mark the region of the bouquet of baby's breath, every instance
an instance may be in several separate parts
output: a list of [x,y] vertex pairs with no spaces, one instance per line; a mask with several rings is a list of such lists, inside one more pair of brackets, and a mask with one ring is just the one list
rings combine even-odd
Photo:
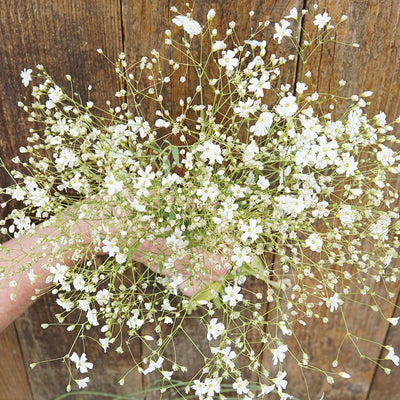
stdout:
[[[339,90],[346,82],[338,82],[337,94],[316,93],[307,63],[319,45],[333,41],[334,32],[346,17],[336,22],[316,9],[313,18],[318,33],[313,37],[304,34],[302,48],[297,40],[304,15],[294,9],[277,24],[259,23],[248,38],[240,43],[233,21],[224,33],[213,28],[214,9],[202,26],[189,14],[177,14],[171,21],[184,30],[179,39],[167,30],[165,43],[171,47],[168,72],[160,68],[166,59],[156,50],[133,66],[128,66],[123,53],[114,65],[122,84],[115,96],[121,104],[102,111],[91,102],[84,104],[58,86],[40,64],[32,77],[29,69],[21,73],[25,87],[34,79],[32,106],[19,104],[36,124],[26,145],[12,161],[21,166],[10,173],[16,183],[1,192],[24,204],[1,221],[3,232],[12,236],[37,235],[41,250],[30,257],[47,256],[43,268],[48,270],[60,310],[56,318],[78,337],[67,354],[61,356],[70,373],[68,391],[74,381],[82,389],[89,383],[90,355],[75,347],[97,327],[101,333],[99,344],[106,351],[124,352],[137,337],[147,351],[145,359],[135,360],[131,369],[143,374],[159,373],[163,380],[161,392],[174,386],[174,380],[184,370],[190,375],[185,384],[175,386],[181,398],[222,399],[225,392],[246,400],[274,392],[287,400],[285,361],[292,356],[301,368],[318,369],[318,360],[311,362],[299,344],[291,348],[287,341],[296,326],[306,325],[310,317],[329,321],[318,313],[323,308],[344,314],[344,303],[357,293],[364,305],[378,311],[377,290],[385,301],[392,302],[391,284],[398,279],[399,271],[392,264],[399,250],[398,192],[392,185],[399,171],[399,154],[393,149],[398,142],[383,112],[368,119],[365,112],[370,91],[344,99]],[[205,363],[200,371],[189,371],[173,350],[175,338],[185,318],[192,318],[209,341],[208,350],[193,345]],[[296,55],[278,56],[267,53],[265,35],[268,28],[276,42],[292,41]],[[165,102],[163,95],[171,85],[185,84],[189,79],[194,89],[188,97]],[[293,86],[282,79],[285,64],[301,59],[298,82]],[[340,348],[330,371],[321,371],[331,384],[336,377],[350,378],[347,373],[337,369]],[[349,104],[341,117],[333,120],[331,113],[337,102]],[[59,235],[48,238],[37,227],[58,226]],[[257,293],[244,283],[250,275],[263,284]],[[72,228],[78,223],[90,225],[89,235]],[[400,363],[392,347],[387,346],[387,359]],[[69,268],[63,264],[67,251],[75,265]],[[358,337],[348,330],[343,335],[356,344]],[[30,263],[18,266],[18,271],[29,271]],[[14,294],[18,296],[18,278],[16,273]],[[153,327],[151,336],[144,329],[147,324]],[[382,314],[393,325],[398,320]],[[154,104],[155,115],[145,114]],[[95,254],[104,253],[101,263]],[[142,261],[148,268],[134,263]]]

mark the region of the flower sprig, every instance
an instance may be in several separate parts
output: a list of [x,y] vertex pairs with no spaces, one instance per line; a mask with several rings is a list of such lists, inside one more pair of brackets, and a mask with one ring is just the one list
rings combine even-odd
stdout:
[[[334,41],[333,33],[346,19],[345,15],[335,24],[327,13],[314,12],[315,37],[307,35],[300,46],[293,32],[300,32],[305,11],[299,14],[295,8],[277,24],[260,23],[242,43],[233,21],[223,35],[213,27],[214,10],[210,10],[203,26],[191,14],[175,16],[171,21],[185,32],[177,38],[168,30],[165,41],[174,56],[166,59],[157,51],[128,67],[124,53],[113,64],[122,84],[115,96],[120,105],[99,111],[92,102],[83,103],[65,92],[41,66],[20,73],[25,87],[34,79],[32,105],[19,104],[38,125],[13,161],[21,167],[10,172],[15,184],[1,191],[23,205],[1,220],[2,232],[17,238],[38,235],[37,244],[47,242],[45,253],[50,257],[44,264],[61,310],[56,319],[70,331],[78,331],[77,338],[88,336],[96,326],[103,336],[97,341],[106,353],[113,346],[118,353],[139,337],[147,353],[143,360],[134,360],[134,368],[144,375],[159,371],[166,385],[178,374],[191,373],[182,396],[196,396],[200,399],[222,398],[221,387],[228,384],[238,397],[249,399],[275,392],[283,399],[288,399],[285,360],[292,356],[301,368],[311,368],[309,357],[300,347],[291,348],[284,340],[292,335],[296,325],[307,325],[304,319],[313,318],[327,322],[326,313],[345,312],[345,304],[356,295],[366,299],[359,301],[380,310],[375,292],[391,303],[393,285],[400,272],[393,264],[398,255],[399,216],[398,195],[394,182],[400,170],[393,125],[383,112],[369,119],[366,109],[371,91],[345,98],[337,94],[322,94],[314,90],[313,78],[306,66],[312,54],[323,44]],[[196,348],[205,365],[200,371],[189,371],[173,352],[175,335],[184,330],[184,320],[197,318],[209,346],[205,351]],[[71,376],[80,389],[86,387],[90,377],[76,378],[76,371],[85,374],[93,367],[85,352],[78,354],[73,345],[64,357]],[[278,55],[269,53],[263,36],[269,28],[278,45],[290,39],[298,54]],[[298,56],[301,61],[300,80],[294,85],[283,81],[282,70]],[[184,99],[167,99],[169,85],[186,85],[190,78],[194,92]],[[263,290],[253,293],[244,282],[251,276],[264,282]],[[39,230],[41,226],[61,226],[59,234],[51,240]],[[340,117],[333,120],[332,113],[339,98],[349,104]],[[322,371],[331,384],[336,376],[348,378],[347,372]],[[13,274],[30,270],[30,262],[20,266],[16,258]],[[147,115],[143,106],[147,101],[156,105],[155,115]],[[74,267],[67,267],[63,262],[66,252],[72,252]],[[386,358],[399,363],[392,346]],[[142,334],[145,326],[153,326],[152,335]],[[89,231],[76,230],[77,225],[90,225]],[[44,252],[42,248],[31,254],[32,259]],[[381,312],[384,319],[392,323],[397,321]],[[166,60],[171,70],[167,71],[161,67]],[[269,358],[270,370],[260,357]],[[149,268],[137,266],[139,260]],[[338,94],[344,82],[338,82]],[[103,253],[101,261],[94,254]]]

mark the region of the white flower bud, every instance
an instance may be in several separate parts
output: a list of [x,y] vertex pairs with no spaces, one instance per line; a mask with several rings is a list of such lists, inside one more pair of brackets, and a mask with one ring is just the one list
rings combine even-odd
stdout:
[[207,15],[207,20],[211,21],[209,20],[211,20],[215,17],[216,13],[214,9],[210,9]]

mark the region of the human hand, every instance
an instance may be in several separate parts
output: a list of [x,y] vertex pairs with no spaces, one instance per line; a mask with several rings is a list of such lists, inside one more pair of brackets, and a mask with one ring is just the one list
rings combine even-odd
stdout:
[[[230,255],[223,257],[220,253],[213,254],[204,249],[199,250],[193,249],[190,250],[192,257],[188,254],[174,262],[173,268],[162,268],[151,259],[148,255],[149,253],[158,254],[162,252],[167,256],[171,254],[171,249],[168,248],[164,239],[158,239],[154,241],[146,241],[141,244],[137,253],[137,261],[144,264],[153,271],[160,273],[166,277],[177,278],[177,282],[181,281],[178,286],[182,293],[189,297],[195,295],[211,283],[223,280],[230,268]],[[201,262],[201,267],[196,270],[192,265],[192,258],[197,258]]]

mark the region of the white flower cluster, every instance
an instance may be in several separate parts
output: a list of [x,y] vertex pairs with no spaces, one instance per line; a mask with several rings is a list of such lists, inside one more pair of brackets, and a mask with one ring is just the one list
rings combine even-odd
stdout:
[[[203,27],[189,15],[177,15],[171,21],[186,32],[182,41],[176,41],[168,30],[165,42],[178,52],[189,54],[184,65],[170,59],[171,74],[158,73],[159,54],[141,60],[136,66],[141,78],[123,74],[126,64],[123,53],[115,64],[116,72],[124,79],[130,91],[118,90],[116,97],[124,102],[99,116],[92,112],[92,103],[82,104],[67,95],[39,65],[36,78],[42,82],[33,88],[33,106],[22,105],[31,120],[45,125],[41,134],[33,133],[14,161],[29,169],[29,174],[12,171],[16,184],[2,191],[23,204],[25,208],[13,212],[2,222],[2,232],[14,235],[33,234],[39,220],[55,221],[62,210],[75,210],[70,220],[96,220],[91,237],[91,247],[107,255],[101,264],[84,250],[83,239],[65,226],[60,241],[68,241],[75,252],[77,268],[68,268],[61,263],[48,266],[62,311],[56,317],[71,330],[79,329],[79,335],[87,335],[92,326],[98,326],[103,336],[99,341],[104,350],[119,342],[128,342],[134,338],[156,343],[145,360],[137,360],[139,373],[148,374],[158,370],[167,382],[186,367],[164,355],[174,329],[174,321],[198,308],[205,310],[200,320],[210,347],[210,356],[204,356],[204,369],[190,379],[185,391],[207,400],[221,393],[225,386],[246,400],[273,392],[288,400],[286,374],[283,365],[290,352],[283,339],[293,333],[293,325],[306,317],[320,318],[318,309],[328,308],[331,313],[343,308],[350,292],[374,297],[370,281],[384,284],[390,297],[390,285],[398,279],[399,271],[390,264],[398,255],[400,229],[397,191],[391,186],[391,178],[400,173],[399,156],[393,145],[399,143],[383,113],[369,119],[365,112],[369,91],[352,98],[342,117],[331,119],[335,96],[310,92],[313,77],[306,73],[294,87],[281,81],[281,69],[293,59],[268,54],[266,41],[257,39],[268,24],[261,24],[242,44],[237,41],[234,22],[223,36],[211,27],[215,12],[211,10]],[[186,84],[185,70],[190,69],[197,77],[192,96],[178,100],[180,112],[164,102],[161,89],[165,84]],[[303,17],[294,10],[273,27],[276,43],[291,39]],[[256,330],[264,351],[280,369],[274,376],[262,368],[245,335]],[[317,32],[336,30],[327,12],[313,17]],[[251,293],[244,284],[249,274],[265,282],[263,293]],[[297,49],[305,58],[332,35],[319,35],[317,40]],[[76,352],[64,359],[74,362],[80,373],[92,368],[84,353],[79,358]],[[148,116],[139,106],[144,95],[159,107],[155,116]],[[274,302],[280,311],[273,320],[263,314],[264,305]],[[250,384],[245,369],[235,363],[245,357],[248,371],[257,372],[259,380]],[[156,275],[133,264],[138,252]],[[141,336],[140,329],[147,324],[154,326],[154,336]],[[199,42],[210,51],[199,56],[192,48]],[[24,86],[30,85],[32,70],[21,72]],[[202,288],[199,294],[173,302],[180,292],[191,294]],[[129,337],[119,341],[120,325],[127,328]],[[398,358],[390,346],[387,358],[398,364]],[[53,257],[62,260],[60,246],[54,246]],[[308,367],[308,356],[303,353],[298,364]],[[80,388],[87,385],[89,377],[75,380]],[[81,316],[73,322],[65,317],[75,311]],[[272,266],[265,261],[273,254],[277,263]],[[294,358],[299,349],[289,349]],[[184,262],[184,270],[176,267]],[[329,383],[333,375],[326,373]],[[212,260],[210,254],[220,255]]]

